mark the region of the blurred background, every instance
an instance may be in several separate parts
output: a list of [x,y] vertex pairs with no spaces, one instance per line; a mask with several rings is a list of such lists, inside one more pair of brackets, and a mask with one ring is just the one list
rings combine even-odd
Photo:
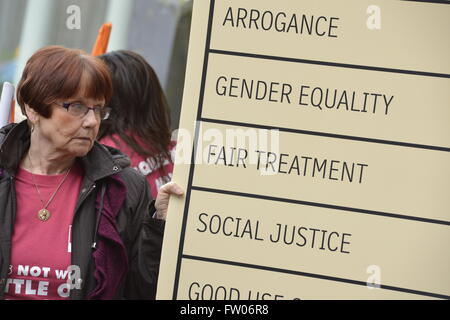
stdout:
[[[90,53],[95,43],[99,29],[104,23],[112,22],[113,26],[108,51],[124,49],[136,51],[145,57],[155,70],[165,91],[171,109],[173,130],[178,127],[183,90],[191,20],[192,10],[192,0],[0,0],[0,91],[4,81],[17,84],[27,59],[37,50],[46,45],[62,45],[66,47],[82,49]],[[16,106],[16,121],[22,119]]]

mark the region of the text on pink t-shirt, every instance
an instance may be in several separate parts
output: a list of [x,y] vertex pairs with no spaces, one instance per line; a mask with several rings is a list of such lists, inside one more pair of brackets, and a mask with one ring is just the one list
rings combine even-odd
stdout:
[[[145,158],[139,155],[118,136],[114,134],[113,139],[108,136],[100,140],[100,143],[118,149],[129,157],[131,161],[131,166],[146,177],[148,182],[153,199],[156,199],[159,190],[161,186],[171,181],[174,167],[175,152],[176,142],[172,141],[168,148],[168,150],[171,156],[171,159],[165,159],[162,164],[164,170],[164,174],[161,173],[160,167],[154,158]],[[117,144],[114,140],[118,142]]]

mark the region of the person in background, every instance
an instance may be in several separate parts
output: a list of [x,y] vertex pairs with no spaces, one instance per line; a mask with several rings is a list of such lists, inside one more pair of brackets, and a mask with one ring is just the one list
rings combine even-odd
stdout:
[[108,53],[98,57],[104,61],[109,68],[112,76],[113,86],[113,96],[108,105],[112,110],[109,118],[101,123],[98,137],[99,143],[119,149],[131,158],[131,166],[141,173],[146,176],[152,196],[156,200],[159,188],[171,180],[173,169],[173,155],[175,151],[175,142],[171,140],[170,118],[169,107],[157,76],[153,69],[142,56],[131,51],[120,50]]
[[[108,68],[102,61],[81,51],[52,46],[39,50],[28,61],[17,89],[17,99],[27,120],[17,124],[10,124],[0,130],[0,299],[150,299],[155,298],[164,228],[170,194],[182,195],[181,189],[172,183],[163,186],[156,201],[152,200],[146,179],[130,167],[128,158],[117,150],[100,144],[96,140],[101,122],[108,118],[110,111],[107,106],[112,94],[112,82]],[[154,150],[163,151],[161,142]],[[169,138],[164,134],[166,144]]]

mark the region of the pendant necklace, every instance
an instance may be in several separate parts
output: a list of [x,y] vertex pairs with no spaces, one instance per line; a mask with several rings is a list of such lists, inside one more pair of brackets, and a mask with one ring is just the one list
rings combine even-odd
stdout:
[[[42,196],[36,183],[35,182],[34,178],[34,174],[32,174],[32,182],[37,192],[43,208],[39,210],[37,216],[40,221],[45,222],[49,220],[51,216],[51,212],[47,209],[50,204],[51,203],[63,184],[66,180],[70,172],[72,167],[70,167],[67,171],[64,177],[54,192],[49,199],[45,205],[43,199],[42,201]],[[30,153],[28,153],[28,156],[32,171],[34,166],[33,165],[31,161]]]

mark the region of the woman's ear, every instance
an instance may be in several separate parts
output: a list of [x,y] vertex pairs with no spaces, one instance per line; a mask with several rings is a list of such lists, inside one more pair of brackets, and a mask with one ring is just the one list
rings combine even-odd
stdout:
[[36,125],[39,121],[40,116],[35,110],[30,107],[28,106],[30,105],[25,104],[25,110],[26,116],[28,120],[32,125]]

